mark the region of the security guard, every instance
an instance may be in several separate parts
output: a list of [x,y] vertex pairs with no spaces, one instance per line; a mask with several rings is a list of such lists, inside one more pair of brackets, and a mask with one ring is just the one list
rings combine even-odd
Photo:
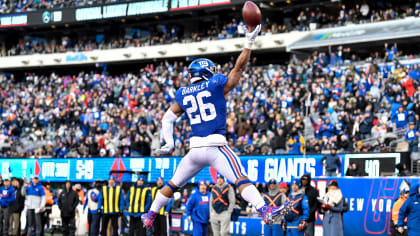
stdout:
[[121,187],[116,185],[115,177],[112,174],[109,178],[107,186],[103,186],[98,198],[98,211],[100,210],[102,213],[102,219],[101,236],[107,236],[107,227],[110,219],[112,223],[112,236],[118,236],[118,217],[123,213],[124,205],[124,196],[122,192]]
[[212,231],[214,236],[225,236],[230,235],[230,226],[231,216],[236,202],[234,190],[226,183],[224,178],[220,173],[217,177],[217,183],[213,189],[211,194],[210,203],[210,220]]
[[[162,236],[167,235],[168,225],[166,224],[170,221],[167,220],[168,214],[171,208],[173,201],[172,199],[171,201],[166,207],[162,207],[155,219],[153,227],[155,231],[154,234],[156,236]],[[157,194],[162,188],[164,184],[163,178],[159,177],[156,183],[156,186],[152,188],[152,199],[154,200],[157,195]]]
[[151,194],[149,188],[144,183],[145,177],[139,174],[137,181],[134,185],[130,187],[126,197],[126,204],[130,218],[129,231],[129,236],[139,235],[142,236],[146,236],[146,229],[142,225],[141,216],[143,213],[147,213],[151,205],[152,201]]
[[[264,198],[266,204],[272,207],[282,206],[286,201],[286,197],[280,190],[276,180],[275,179],[271,179],[268,183],[268,191],[263,194],[263,198]],[[274,222],[272,226],[264,225],[264,235],[266,236],[279,235],[283,235],[283,231],[281,226],[283,218],[284,217],[278,217]]]

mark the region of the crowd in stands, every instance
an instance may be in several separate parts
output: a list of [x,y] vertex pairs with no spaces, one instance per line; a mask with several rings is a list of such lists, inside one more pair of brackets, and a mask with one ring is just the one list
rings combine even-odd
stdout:
[[[417,65],[404,66],[397,64],[395,68],[379,66],[373,55],[371,64],[364,68],[356,68],[352,62],[358,58],[349,48],[338,47],[326,52],[314,52],[312,56],[304,60],[292,56],[288,65],[255,66],[255,57],[244,74],[240,85],[231,92],[227,104],[227,138],[234,151],[241,155],[287,153],[291,154],[310,153],[328,153],[333,146],[341,152],[388,151],[389,143],[385,136],[393,131],[401,131],[403,137],[410,123],[410,129],[419,130],[420,94],[418,83],[420,71]],[[0,112],[1,116],[0,153],[5,157],[28,157],[51,156],[61,158],[67,157],[110,156],[144,156],[157,155],[156,150],[161,146],[160,131],[160,120],[166,110],[174,100],[176,89],[189,84],[186,64],[182,62],[159,62],[140,69],[138,73],[131,73],[115,76],[82,72],[76,75],[38,75],[30,72],[23,78],[0,76]],[[174,155],[181,156],[188,152],[188,140],[192,131],[184,116],[175,125],[175,148]],[[391,47],[386,45],[384,52],[374,54],[379,59],[393,60],[402,53],[395,44]],[[226,74],[233,68],[233,59],[229,62],[219,65],[219,71]],[[418,131],[407,133],[407,141],[413,135],[418,138]],[[373,143],[361,142],[367,139],[374,139]]]
[[[120,36],[115,34],[111,35],[98,35],[90,37],[85,35],[81,36],[71,33],[59,38],[51,36],[36,37],[30,36],[22,37],[16,44],[16,40],[3,42],[1,48],[1,56],[25,55],[37,53],[43,54],[48,53],[55,53],[71,51],[74,52],[119,48],[136,47],[140,47],[178,42],[195,42],[205,40],[219,40],[242,36],[245,34],[245,26],[243,22],[235,18],[227,20],[221,20],[209,25],[201,25],[199,30],[195,30],[190,33],[185,33],[182,25],[164,25],[160,24],[153,27],[153,29],[141,30],[130,30],[130,33]],[[375,6],[371,6],[365,3],[357,4],[351,8],[343,4],[338,12],[331,13],[321,8],[312,9],[308,8],[302,9],[294,18],[286,20],[286,18],[273,20],[268,18],[263,21],[262,35],[276,34],[296,30],[313,30],[319,28],[324,28],[363,23],[383,21],[410,17],[419,16],[420,12],[420,1],[413,5],[394,6],[378,2]],[[33,9],[42,8],[47,8],[76,6],[95,3],[86,1],[33,1],[26,5],[30,6],[37,5]],[[3,12],[10,12],[4,9],[9,9],[8,4],[15,4],[15,1],[3,1]],[[16,2],[19,3],[25,2],[25,0]]]

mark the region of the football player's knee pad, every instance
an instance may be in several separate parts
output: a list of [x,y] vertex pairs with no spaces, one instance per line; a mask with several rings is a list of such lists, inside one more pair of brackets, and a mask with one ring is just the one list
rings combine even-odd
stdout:
[[177,191],[178,187],[175,187],[168,183],[168,184],[165,185],[167,186],[175,193]]
[[237,184],[238,189],[241,185],[248,184],[252,184],[250,180],[248,179],[243,179],[245,180],[240,180]]

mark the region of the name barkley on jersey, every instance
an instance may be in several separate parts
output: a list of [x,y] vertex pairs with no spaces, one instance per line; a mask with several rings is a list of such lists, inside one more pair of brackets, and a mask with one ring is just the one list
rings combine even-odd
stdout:
[[187,87],[182,90],[182,95],[183,95],[196,92],[203,90],[207,88],[208,88],[209,82],[210,81],[205,81],[207,82],[200,83],[200,84]]

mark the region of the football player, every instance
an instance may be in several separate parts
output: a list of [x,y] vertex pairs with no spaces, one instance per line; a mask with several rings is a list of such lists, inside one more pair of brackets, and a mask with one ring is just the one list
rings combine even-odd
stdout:
[[146,228],[151,228],[158,211],[165,205],[169,203],[174,192],[185,184],[205,167],[210,166],[214,168],[222,175],[237,186],[243,198],[254,206],[261,215],[266,224],[271,225],[274,219],[281,215],[285,215],[290,209],[292,204],[288,203],[278,207],[269,207],[261,196],[256,187],[250,182],[238,156],[230,149],[225,138],[226,130],[226,98],[234,87],[238,84],[250,58],[251,50],[255,40],[261,29],[260,24],[251,32],[247,32],[245,46],[228,77],[218,73],[216,66],[210,59],[198,59],[193,61],[188,68],[191,85],[179,89],[176,93],[176,101],[165,114],[162,119],[162,134],[166,144],[159,151],[164,154],[168,154],[174,149],[173,124],[185,111],[189,119],[193,134],[190,140],[190,150],[181,161],[169,183],[159,192],[152,204],[150,211],[142,216],[142,220]]

